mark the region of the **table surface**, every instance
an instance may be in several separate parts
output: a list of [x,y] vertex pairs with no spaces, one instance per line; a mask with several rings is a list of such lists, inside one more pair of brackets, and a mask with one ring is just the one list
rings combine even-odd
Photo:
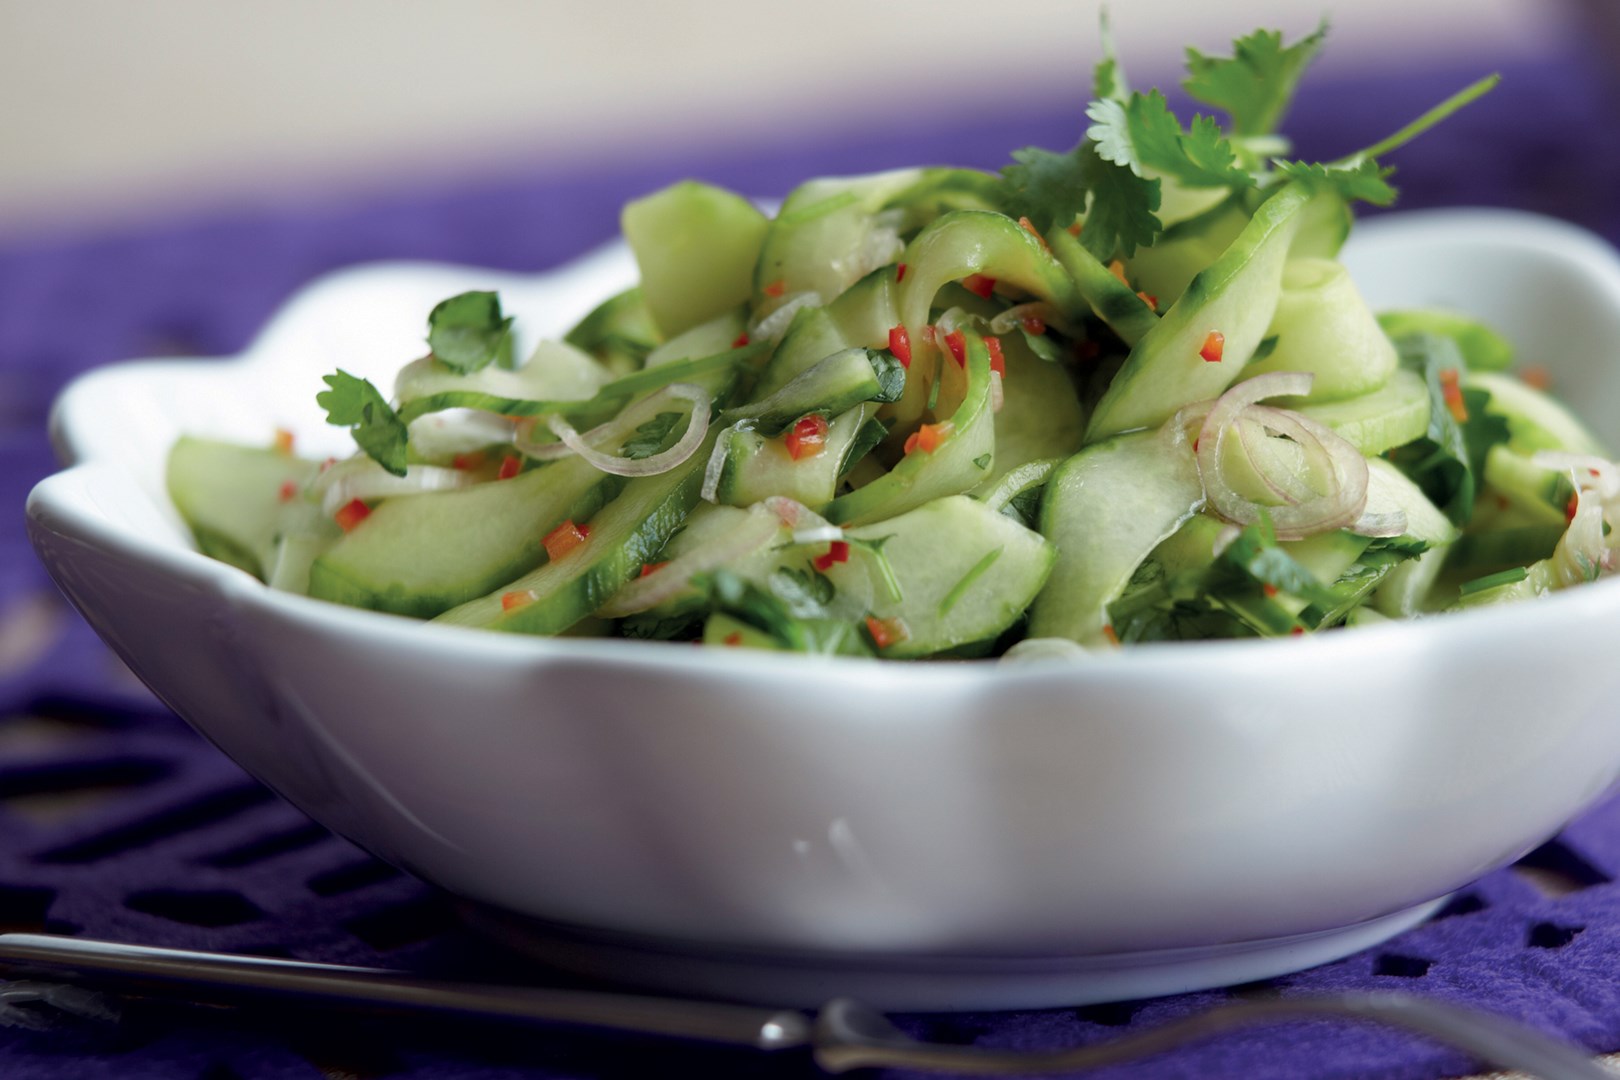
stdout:
[[[429,258],[521,270],[545,269],[611,236],[623,199],[688,174],[753,192],[781,192],[802,176],[941,159],[996,168],[1011,145],[1071,145],[1079,109],[1056,101],[1010,116],[971,116],[941,128],[848,131],[721,154],[695,149],[633,164],[506,176],[454,187],[399,189],[364,200],[315,201],[33,242],[0,252],[0,483],[13,513],[0,520],[0,926],[480,977],[513,976],[499,950],[462,929],[447,898],[326,832],[243,774],[150,697],[58,599],[26,545],[19,512],[28,488],[53,467],[43,428],[49,402],[67,379],[93,365],[149,354],[226,355],[240,348],[284,299],[309,278],[334,267],[384,258]],[[1395,988],[1505,1013],[1603,1052],[1620,1049],[1620,886],[1620,800],[1600,806],[1518,863],[1460,891],[1432,921],[1364,954],[1254,987],[1087,1008],[899,1018],[910,1033],[951,1042],[1034,1047],[1086,1043],[1196,1010],[1236,993]],[[815,1073],[808,1060],[570,1035],[455,1031],[317,1016],[260,1017],[129,1003],[118,1022],[0,1000],[0,1073],[8,1077],[415,1078],[629,1077],[679,1069],[694,1075],[792,1077]],[[1504,89],[1396,157],[1406,206],[1486,204],[1551,212],[1620,240],[1620,143],[1607,124],[1613,93],[1599,66],[1573,56],[1507,69]],[[1376,1029],[1318,1021],[1233,1035],[1137,1066],[1091,1073],[1107,1077],[1436,1077],[1469,1072],[1463,1055]],[[1305,90],[1291,123],[1304,153],[1325,157],[1368,143],[1477,74],[1461,68],[1359,80],[1347,75]]]

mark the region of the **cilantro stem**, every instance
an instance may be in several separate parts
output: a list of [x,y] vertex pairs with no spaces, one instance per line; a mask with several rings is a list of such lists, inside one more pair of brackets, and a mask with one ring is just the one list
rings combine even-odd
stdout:
[[960,601],[972,584],[986,572],[1003,554],[1003,547],[997,547],[981,558],[952,588],[941,601],[938,609],[940,617],[944,617],[955,604]]
[[1495,88],[1501,79],[1500,73],[1494,73],[1469,85],[1430,109],[1391,135],[1367,148],[1341,159],[1329,167],[1336,168],[1353,168],[1370,159],[1375,159],[1405,144]]

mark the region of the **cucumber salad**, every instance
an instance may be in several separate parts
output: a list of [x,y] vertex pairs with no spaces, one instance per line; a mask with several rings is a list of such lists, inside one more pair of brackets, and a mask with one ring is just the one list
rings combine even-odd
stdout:
[[887,658],[1022,656],[1168,640],[1293,635],[1527,597],[1592,579],[1615,565],[1605,533],[1620,520],[1620,467],[1500,334],[1464,316],[1426,309],[1373,313],[1336,259],[1359,201],[1383,207],[1395,199],[1384,157],[1495,85],[1494,76],[1467,87],[1376,144],[1328,162],[1298,160],[1277,126],[1326,28],[1293,42],[1260,30],[1217,57],[1189,49],[1185,95],[1211,111],[1183,123],[1160,92],[1129,89],[1105,32],[1080,142],[1067,152],[1024,148],[998,173],[938,166],[806,181],[770,217],[740,195],[688,180],[629,203],[621,222],[641,280],[523,358],[497,294],[473,291],[445,299],[427,314],[427,354],[405,362],[389,392],[339,369],[316,396],[331,423],[351,429],[359,452],[345,461],[302,460],[284,432],[266,447],[182,437],[168,459],[168,489],[201,548],[284,591],[464,627],[547,635],[603,635]]

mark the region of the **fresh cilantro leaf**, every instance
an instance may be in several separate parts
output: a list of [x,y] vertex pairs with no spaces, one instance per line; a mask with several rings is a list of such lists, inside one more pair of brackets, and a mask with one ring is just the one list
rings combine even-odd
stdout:
[[1139,177],[1146,177],[1150,171],[1172,177],[1187,187],[1248,187],[1254,182],[1250,174],[1238,165],[1236,153],[1212,117],[1194,116],[1190,131],[1184,130],[1158,89],[1145,94],[1133,94],[1127,101],[1099,100],[1091,103],[1086,114],[1094,123],[1086,130],[1100,158],[1129,169]]
[[767,586],[772,595],[782,602],[794,616],[804,618],[824,615],[826,605],[832,601],[836,594],[836,588],[828,577],[808,569],[781,568],[771,573],[767,580]]
[[1188,78],[1182,84],[1187,93],[1196,100],[1223,110],[1231,117],[1234,136],[1261,136],[1275,131],[1291,101],[1299,79],[1325,39],[1328,25],[1324,21],[1314,33],[1291,45],[1284,47],[1280,31],[1259,30],[1234,42],[1232,57],[1209,57],[1190,47],[1187,51]]
[[428,343],[436,359],[457,372],[464,374],[475,372],[498,360],[504,366],[509,366],[512,353],[511,317],[503,317],[498,296],[493,292],[469,291],[440,302],[429,315]]
[[1037,485],[1016,493],[999,511],[1031,529],[1038,529],[1039,510],[1045,484]]
[[717,570],[693,577],[692,584],[705,594],[712,609],[723,612],[767,634],[784,649],[819,654],[872,655],[872,651],[853,624],[814,615],[800,616],[773,589],[767,590],[729,571]]
[[1129,93],[1121,64],[1118,60],[1107,11],[1103,8],[1099,13],[1099,36],[1103,54],[1102,60],[1094,67],[1092,98],[1125,100]]
[[317,393],[317,403],[326,410],[328,423],[349,427],[357,445],[389,472],[397,476],[404,476],[407,468],[408,431],[406,426],[371,382],[340,370],[322,378],[330,389]]
[[1333,191],[1347,202],[1361,200],[1379,206],[1388,206],[1396,200],[1397,192],[1386,180],[1395,170],[1378,166],[1376,161],[1369,159],[1353,165],[1344,165],[1277,160],[1273,163],[1278,173],[1289,179],[1301,181],[1316,188]]
[[1014,163],[1002,169],[1008,215],[1015,217],[1026,217],[1042,232],[1056,226],[1066,227],[1084,211],[1088,187],[1083,160],[1085,148],[1082,144],[1063,154],[1035,147],[1028,147],[1013,152]]
[[992,461],[992,454],[986,453],[973,459],[972,462],[978,469],[983,470],[989,468]]
[[1137,176],[1132,169],[1104,160],[1089,142],[1082,147],[1082,170],[1091,198],[1080,239],[1087,250],[1105,263],[1117,257],[1131,258],[1137,248],[1151,245],[1164,226],[1156,214],[1161,203],[1160,181]]
[[623,444],[621,453],[623,457],[634,460],[650,457],[665,449],[676,426],[687,415],[679,412],[662,412],[636,428],[636,433]]
[[1270,356],[1277,346],[1281,335],[1270,335],[1260,341],[1250,358],[1249,363],[1258,363]]

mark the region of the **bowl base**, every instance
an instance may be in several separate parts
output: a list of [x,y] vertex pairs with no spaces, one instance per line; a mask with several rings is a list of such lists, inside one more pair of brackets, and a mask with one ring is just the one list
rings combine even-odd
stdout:
[[660,993],[812,1008],[838,996],[851,996],[883,1011],[940,1011],[1017,1009],[1084,1005],[1145,998],[1243,983],[1299,971],[1372,947],[1425,920],[1444,903],[1445,897],[1350,926],[1306,934],[1209,946],[1099,955],[1020,957],[841,954],[707,947],[559,925],[481,905],[463,905],[467,925],[554,968]]

